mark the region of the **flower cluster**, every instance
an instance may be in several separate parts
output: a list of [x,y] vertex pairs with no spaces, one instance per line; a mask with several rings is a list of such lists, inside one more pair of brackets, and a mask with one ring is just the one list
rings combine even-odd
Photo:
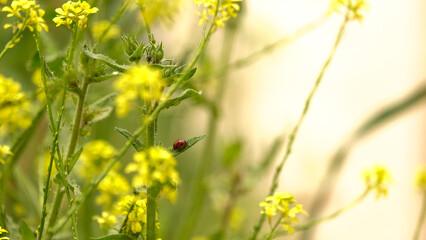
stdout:
[[142,152],[139,152],[134,155],[134,163],[128,164],[125,170],[128,173],[136,173],[132,180],[133,186],[137,188],[145,186],[149,187],[155,185],[160,185],[162,189],[161,193],[166,197],[172,201],[174,201],[176,197],[176,187],[180,182],[179,174],[175,168],[176,164],[176,160],[171,153],[162,147],[156,146],[157,147],[152,147]]
[[90,179],[95,175],[100,173],[105,166],[107,165],[108,161],[113,155],[115,151],[115,148],[105,141],[101,140],[96,140],[88,143],[84,146],[80,161],[81,165],[77,172],[80,177]]
[[105,178],[99,183],[98,190],[100,191],[100,195],[97,196],[95,200],[96,204],[102,205],[104,211],[105,210],[112,211],[112,204],[114,199],[118,199],[124,196],[130,192],[130,187],[127,181],[124,176],[123,176],[115,170],[111,170]]
[[425,192],[426,192],[426,166],[423,166],[419,168],[416,173],[415,182],[416,186],[420,191]]
[[3,236],[3,234],[7,234],[8,232],[8,231],[0,226],[0,240],[9,240],[9,237]]
[[21,86],[17,83],[10,79],[0,75],[0,128],[1,134],[6,134],[14,131],[18,129],[26,128],[30,124],[31,120],[29,113],[30,107],[30,103],[27,98],[25,94],[21,92]]
[[99,11],[97,7],[91,8],[90,4],[85,1],[81,2],[81,1],[76,2],[68,1],[62,5],[62,8],[58,8],[55,10],[58,15],[53,19],[57,27],[61,25],[66,25],[70,29],[72,29],[75,23],[81,30],[87,26],[88,15],[95,13]]
[[126,221],[123,225],[124,229],[127,233],[131,233],[136,234],[142,232],[142,228],[146,223],[147,216],[146,215],[147,208],[146,210],[147,198],[140,199],[140,197],[136,195],[132,195],[130,196],[126,196],[123,200],[118,203],[122,211],[122,214],[127,217],[122,220]]
[[8,12],[7,17],[12,17],[14,16],[20,19],[19,21],[13,24],[5,24],[4,27],[6,29],[11,27],[14,29],[14,33],[18,29],[23,30],[27,27],[32,33],[35,29],[39,32],[43,30],[48,31],[48,28],[43,18],[45,11],[37,4],[35,0],[13,0],[10,6],[6,6],[2,8],[2,12]]
[[297,215],[301,213],[307,215],[307,212],[304,210],[302,205],[297,202],[294,198],[293,194],[281,192],[273,194],[275,195],[266,197],[265,201],[262,202],[258,205],[263,208],[260,214],[266,214],[270,223],[272,216],[279,214],[279,218],[284,228],[289,234],[293,234],[294,230],[292,226],[293,223],[297,223],[298,221]]
[[331,5],[330,3],[331,11],[333,12],[342,13],[343,11],[347,11],[349,21],[350,20],[355,20],[362,21],[364,17],[364,13],[369,10],[369,4],[367,1],[363,0],[332,0]]
[[152,22],[157,19],[165,23],[169,23],[173,16],[177,14],[183,2],[182,0],[172,0],[174,1],[166,0],[138,0],[138,3],[141,7],[144,15],[144,19],[148,24]]
[[381,197],[386,197],[388,193],[388,188],[392,181],[392,176],[389,170],[384,166],[381,165],[377,165],[363,171],[363,178],[366,185],[367,189],[372,190],[376,192],[376,199],[379,199]]
[[216,17],[214,20],[214,24],[217,26],[222,27],[224,26],[224,22],[228,20],[232,17],[232,18],[236,18],[238,15],[238,11],[240,10],[240,6],[238,2],[240,2],[243,0],[223,0],[219,3],[220,5],[218,6],[218,0],[194,0],[194,1],[198,8],[202,5],[204,9],[203,9],[201,13],[197,12],[200,17],[199,24],[200,25],[208,21],[208,15],[213,16],[215,15],[216,11],[218,12]]
[[114,86],[119,92],[115,100],[116,104],[116,112],[118,116],[122,117],[126,115],[129,111],[134,102],[139,98],[145,100],[145,101],[158,100],[161,98],[162,92],[165,85],[165,81],[162,77],[161,71],[152,68],[145,65],[135,65],[123,74],[117,80],[114,84]]
[[0,145],[0,163],[4,164],[5,162],[5,157],[8,155],[12,155],[14,154],[10,151],[10,147],[6,145]]

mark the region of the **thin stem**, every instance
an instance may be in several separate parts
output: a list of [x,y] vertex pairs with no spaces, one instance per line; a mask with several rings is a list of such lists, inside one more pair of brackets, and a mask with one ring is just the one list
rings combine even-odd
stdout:
[[80,132],[80,128],[85,99],[87,94],[89,83],[85,78],[83,81],[83,85],[81,90],[81,94],[79,94],[76,111],[75,114],[75,120],[74,118],[72,133],[68,148],[67,155],[65,160],[66,162],[67,172],[71,170],[70,161],[72,157],[73,153],[74,154]]
[[139,0],[139,4],[142,16],[143,16],[144,22],[148,37],[150,43],[154,42],[153,41],[153,36],[150,29],[149,22],[146,16],[146,14],[144,14],[145,9],[143,8],[145,8],[143,3],[142,0]]
[[[297,123],[294,127],[289,137],[284,157],[276,169],[273,177],[272,184],[268,196],[272,195],[276,190],[278,186],[280,174],[292,151],[293,145],[298,133],[299,128],[300,128],[309,109],[311,101],[317,90],[319,86],[322,81],[324,75],[330,64],[341,41],[347,24],[349,20],[349,11],[348,11],[343,22],[342,23],[338,33],[334,44],[332,49],[321,70],[305,102],[304,108],[301,114]],[[251,240],[255,240],[259,233],[260,229],[262,225],[265,220],[265,215],[261,215],[257,224],[255,225],[253,234],[250,238]]]
[[19,29],[14,35],[11,40],[7,42],[4,48],[0,54],[0,60],[3,56],[7,51],[7,50],[12,48],[14,44],[16,44],[15,40],[16,41],[18,39],[25,28],[26,27],[25,25]]
[[[72,40],[67,52],[66,63],[66,67],[65,80],[63,88],[63,92],[60,106],[59,111],[57,118],[56,130],[54,134],[54,138],[55,142],[52,145],[51,154],[51,158],[55,157],[54,156],[54,150],[58,149],[59,139],[59,135],[62,117],[64,110],[65,106],[66,94],[71,75],[70,73],[71,67],[74,57],[74,53],[78,31],[78,25],[75,24],[74,29],[72,33]],[[63,198],[64,190],[58,190],[56,193],[54,205],[57,207],[52,208],[50,215],[49,223],[48,228],[51,228],[54,223],[56,222],[57,216],[59,213],[60,206]],[[57,170],[61,173],[62,177],[65,177],[65,170],[62,162],[56,165],[62,166]],[[46,239],[51,239],[53,235],[48,235]],[[59,156],[60,152],[58,150],[58,162],[60,158]],[[43,229],[40,230],[43,231]],[[38,238],[41,239],[41,237]]]
[[224,74],[224,69],[232,69],[232,70],[241,68],[245,67],[254,63],[260,59],[265,55],[274,51],[280,47],[285,46],[297,40],[321,26],[325,23],[328,18],[328,15],[324,15],[319,18],[303,26],[292,33],[281,38],[267,45],[256,51],[255,51],[244,57],[228,64],[224,65],[214,72],[216,77],[222,77]]
[[51,127],[51,129],[56,129],[53,115],[52,104],[50,96],[50,94],[48,91],[48,85],[45,73],[45,61],[43,52],[41,51],[40,34],[38,31],[34,31],[33,37],[34,37],[36,45],[40,60],[40,66],[41,76],[43,87],[46,97],[47,107],[49,120]]
[[426,215],[426,192],[423,193],[423,198],[422,209],[418,219],[415,231],[413,238],[413,240],[419,240],[420,238],[421,231],[423,226]]
[[[147,192],[147,223],[146,228],[147,226],[146,239],[149,240],[155,240],[155,231],[156,225],[155,227],[156,219],[156,210],[158,191],[156,190],[156,186],[149,186]],[[145,141],[146,149],[148,149],[153,146],[155,145],[155,121],[153,121],[153,122],[146,126],[146,136]],[[148,106],[148,101],[146,105],[147,109],[150,104],[150,102]],[[148,173],[151,174],[153,173]]]
[[267,240],[269,240],[273,238],[276,233],[277,228],[279,227],[282,219],[282,216],[280,216],[280,217],[271,229],[269,234],[264,238]]
[[322,223],[332,220],[336,218],[345,212],[351,209],[357,205],[364,200],[366,196],[370,193],[371,188],[367,188],[360,196],[347,205],[342,207],[329,215],[326,216],[321,218],[316,219],[309,221],[306,223],[299,225],[295,227],[295,231],[304,231],[309,229]]
[[97,39],[97,43],[101,42],[103,39],[105,37],[112,26],[114,24],[115,24],[125,11],[127,7],[131,1],[132,0],[126,0],[120,7],[117,11],[116,13],[105,30],[102,32],[101,36]]

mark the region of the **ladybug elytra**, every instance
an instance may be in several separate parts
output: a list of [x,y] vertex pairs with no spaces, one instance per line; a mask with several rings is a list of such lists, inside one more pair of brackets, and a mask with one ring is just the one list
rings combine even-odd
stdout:
[[188,141],[183,139],[180,139],[176,140],[173,144],[173,149],[175,150],[179,150],[184,148],[188,142],[186,142]]

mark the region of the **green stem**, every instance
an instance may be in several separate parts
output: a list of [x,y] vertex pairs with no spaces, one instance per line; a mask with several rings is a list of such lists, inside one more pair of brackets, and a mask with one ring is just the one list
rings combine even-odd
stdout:
[[[67,90],[70,80],[71,75],[70,73],[71,67],[74,57],[74,53],[78,31],[78,25],[75,25],[74,29],[72,33],[72,39],[70,47],[68,48],[66,60],[66,67],[65,80],[63,88],[63,93],[59,110],[59,113],[57,119],[56,130],[54,134],[54,141],[52,145],[51,154],[51,158],[54,158],[54,150],[58,149],[59,139],[59,135],[62,117],[64,110],[65,106],[66,94]],[[49,224],[48,225],[48,229],[52,227],[56,220],[59,213],[60,206],[65,192],[63,189],[59,189],[56,193],[54,205],[50,214]],[[61,167],[58,170],[64,179],[66,175],[63,163],[59,161],[61,159],[59,148],[58,151],[58,158],[59,163],[56,165]],[[51,239],[54,235],[48,235],[46,239]],[[67,155],[70,153],[68,151]],[[67,161],[67,159],[64,160]],[[38,238],[41,239],[41,237]]]
[[142,0],[139,0],[139,4],[142,16],[143,16],[144,22],[148,37],[150,43],[154,42],[153,41],[153,36],[150,29],[149,22],[147,21],[146,14],[144,14],[145,8],[144,10],[144,5]]
[[[125,11],[127,7],[132,0],[126,0],[120,7],[117,11],[113,18],[109,23],[108,27],[102,32],[101,36],[97,39],[97,43],[101,42],[108,32],[112,26],[114,24],[115,24]],[[95,45],[97,45],[96,43]]]
[[[304,108],[301,114],[297,123],[294,127],[289,137],[284,157],[280,163],[277,167],[274,174],[271,187],[267,196],[271,196],[276,190],[278,186],[280,174],[292,151],[293,145],[298,133],[299,128],[300,128],[309,109],[311,101],[317,90],[319,86],[322,81],[324,75],[329,66],[342,39],[347,24],[349,20],[349,10],[346,15],[344,20],[341,25],[332,49],[321,70],[305,102]],[[265,220],[265,215],[262,214],[254,228],[254,232],[250,238],[252,240],[256,239],[259,233],[260,229],[262,225]]]
[[423,200],[421,213],[420,213],[413,238],[413,240],[419,240],[420,238],[421,231],[423,226],[426,215],[426,190],[423,194]]
[[282,216],[280,216],[280,217],[271,229],[269,234],[264,238],[267,240],[269,240],[273,238],[276,233],[277,228],[279,227],[282,219]]
[[244,57],[228,64],[224,65],[214,72],[216,77],[222,77],[224,74],[224,69],[232,69],[232,70],[241,68],[252,64],[260,59],[265,55],[274,51],[279,48],[283,46],[289,45],[290,43],[294,42],[309,33],[321,26],[325,23],[328,18],[328,15],[324,15],[314,21],[307,24],[298,29],[294,32],[279,39],[265,46],[259,50],[255,51]]
[[0,54],[0,60],[3,56],[7,51],[7,50],[12,48],[15,43],[16,40],[18,39],[25,28],[25,26],[24,26],[16,32],[10,41],[7,42],[4,48]]
[[345,212],[351,209],[357,205],[364,200],[366,196],[370,193],[371,188],[367,188],[360,196],[347,205],[339,209],[327,216],[309,221],[309,222],[299,225],[295,227],[295,231],[304,231],[322,223],[325,222],[332,220],[336,218]]
[[[147,223],[146,228],[147,226],[146,239],[149,240],[155,240],[155,231],[156,225],[155,227],[156,219],[156,210],[158,191],[156,190],[157,186],[150,186],[147,191]],[[146,136],[145,141],[146,149],[148,149],[153,146],[155,145],[155,119],[153,122],[146,126]],[[148,108],[150,104],[146,104],[147,108]]]
[[88,89],[89,83],[85,78],[83,81],[83,85],[81,89],[81,91],[78,97],[77,108],[76,107],[75,118],[73,124],[72,134],[70,140],[68,148],[67,155],[65,160],[67,169],[66,169],[68,173],[67,174],[72,170],[70,165],[70,161],[75,151],[76,146],[78,141],[78,138],[80,134],[80,129],[82,116],[84,108],[84,104]]
[[43,89],[45,93],[47,105],[48,114],[49,120],[51,127],[51,129],[56,129],[53,115],[52,104],[50,96],[50,94],[48,91],[48,85],[45,73],[45,61],[43,52],[41,51],[40,34],[38,31],[34,31],[33,35],[35,40],[36,45],[40,60],[40,66],[41,76],[43,87]]

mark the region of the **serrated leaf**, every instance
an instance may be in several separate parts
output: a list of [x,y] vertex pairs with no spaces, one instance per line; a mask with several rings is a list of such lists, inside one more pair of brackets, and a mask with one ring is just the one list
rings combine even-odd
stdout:
[[169,108],[173,106],[177,106],[184,100],[188,98],[194,97],[198,97],[203,93],[199,92],[198,92],[192,89],[186,89],[181,96],[167,100],[164,105],[160,110]]
[[176,156],[186,151],[193,146],[198,142],[207,136],[205,135],[201,135],[203,136],[198,136],[187,140],[187,144],[181,149],[174,150],[173,147],[173,146],[166,148],[173,156]]
[[[115,127],[115,130],[121,134],[127,139],[129,139],[133,137],[132,133],[124,129]],[[144,146],[138,139],[135,139],[135,141],[133,141],[132,145],[137,152],[142,151]]]
[[33,233],[26,223],[23,220],[21,223],[21,234],[22,240],[35,240],[34,234]]
[[91,238],[91,240],[133,240],[137,239],[132,236],[127,234],[119,233],[121,234],[115,234],[101,237],[97,238]]
[[125,72],[129,67],[125,65],[122,65],[117,63],[112,59],[102,54],[97,54],[92,52],[86,47],[84,47],[83,50],[85,54],[89,57],[93,59],[99,60],[101,61],[111,68],[120,72]]

